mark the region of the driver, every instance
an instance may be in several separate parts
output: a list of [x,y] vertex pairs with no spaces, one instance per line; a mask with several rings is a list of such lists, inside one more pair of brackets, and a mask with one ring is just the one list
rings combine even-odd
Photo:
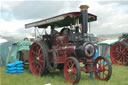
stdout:
[[63,28],[60,33],[60,35],[64,36],[68,36],[70,32],[70,29],[68,28]]
[[55,30],[53,25],[52,27],[51,25],[51,36],[56,36],[58,33],[59,35],[58,31]]

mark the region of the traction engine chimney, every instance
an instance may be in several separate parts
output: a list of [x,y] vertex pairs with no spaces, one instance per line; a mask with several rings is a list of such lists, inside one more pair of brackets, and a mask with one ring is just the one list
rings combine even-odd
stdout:
[[89,6],[87,5],[82,5],[80,6],[81,12],[81,16],[82,28],[82,34],[83,38],[87,33],[88,29],[88,11],[87,13]]

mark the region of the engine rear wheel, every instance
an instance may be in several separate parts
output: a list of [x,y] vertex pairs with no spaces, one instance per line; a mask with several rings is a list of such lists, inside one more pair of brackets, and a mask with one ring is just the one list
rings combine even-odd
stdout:
[[75,84],[79,82],[80,78],[80,73],[81,75],[80,69],[80,65],[77,59],[73,57],[69,57],[66,61],[64,65],[64,74],[65,80],[69,83]]
[[33,43],[30,49],[29,56],[29,63],[30,69],[33,75],[39,76],[43,76],[41,75],[45,74],[46,70],[46,58],[45,54],[46,50],[45,52],[45,48],[42,44],[42,41],[38,41],[38,42]]
[[106,81],[110,79],[112,72],[112,68],[111,64],[107,58],[100,56],[95,60],[94,64],[95,72],[94,70],[95,76],[96,78],[100,80],[106,80]]
[[122,42],[118,42],[112,46],[111,51],[111,59],[114,64],[121,65],[126,65],[128,62],[128,47],[126,43]]

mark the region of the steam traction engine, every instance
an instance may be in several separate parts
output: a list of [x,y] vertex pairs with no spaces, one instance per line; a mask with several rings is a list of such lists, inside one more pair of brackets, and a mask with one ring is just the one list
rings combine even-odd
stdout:
[[122,34],[119,38],[119,40],[120,42],[115,43],[111,48],[111,59],[114,64],[119,65],[127,65],[128,63],[128,34],[124,33],[126,34]]
[[[50,25],[58,28],[65,26],[60,32],[61,33],[56,33],[53,35],[48,35],[46,32],[46,34],[42,36],[42,39],[32,44],[29,54],[29,64],[31,71],[33,75],[42,76],[48,73],[48,72],[52,72],[56,70],[57,69],[64,70],[64,76],[66,81],[70,83],[78,83],[80,79],[81,71],[88,73],[94,71],[96,78],[100,80],[109,80],[111,76],[112,70],[111,64],[109,62],[105,57],[100,56],[95,60],[94,65],[93,62],[93,57],[95,53],[95,46],[91,43],[89,39],[90,39],[87,32],[88,30],[88,22],[95,21],[96,21],[97,17],[94,15],[89,13],[88,15],[87,11],[88,7],[87,5],[82,5],[81,7],[80,5],[81,12],[72,12],[64,14],[47,19],[36,22],[30,23],[25,25],[26,28],[32,27],[45,28]],[[66,26],[68,27],[72,25],[76,28],[73,30],[70,28],[65,28]],[[80,23],[82,27],[79,26],[79,22]],[[81,67],[81,65],[82,64],[85,66]]]

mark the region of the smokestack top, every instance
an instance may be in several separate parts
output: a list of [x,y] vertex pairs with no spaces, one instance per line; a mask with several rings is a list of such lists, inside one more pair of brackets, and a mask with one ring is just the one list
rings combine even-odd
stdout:
[[90,7],[87,5],[81,5],[80,8],[82,10],[86,10]]

